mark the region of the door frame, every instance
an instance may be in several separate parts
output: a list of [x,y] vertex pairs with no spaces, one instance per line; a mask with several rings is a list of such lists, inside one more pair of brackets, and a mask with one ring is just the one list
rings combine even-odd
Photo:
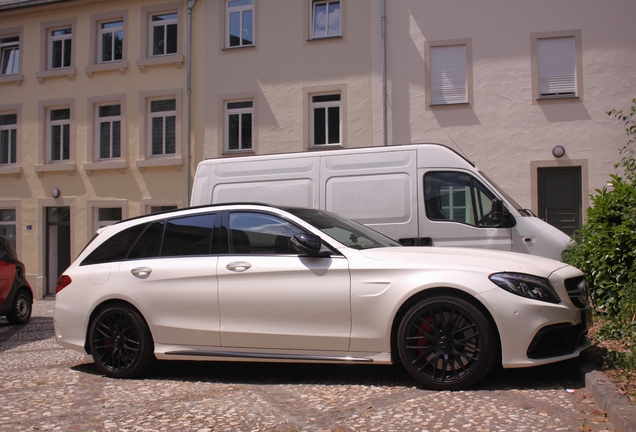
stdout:
[[76,231],[76,198],[44,198],[38,200],[38,230],[37,234],[38,254],[38,268],[37,285],[34,290],[34,294],[35,298],[42,298],[48,295],[48,272],[47,257],[48,253],[47,244],[47,207],[70,207],[70,219],[71,223],[70,234],[70,248],[71,262],[76,255],[75,249]]
[[588,163],[588,159],[579,159],[573,160],[562,158],[558,160],[531,161],[531,208],[534,214],[539,216],[539,196],[538,173],[538,168],[567,168],[580,167],[581,171],[581,190],[582,218],[581,223],[585,225],[586,219],[586,210],[589,206],[589,184]]

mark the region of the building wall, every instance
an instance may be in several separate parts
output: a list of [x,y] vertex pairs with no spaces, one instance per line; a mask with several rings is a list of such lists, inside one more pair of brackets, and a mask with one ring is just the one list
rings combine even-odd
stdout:
[[[47,293],[47,260],[46,207],[70,206],[71,216],[71,260],[79,253],[95,232],[94,215],[99,207],[121,207],[123,219],[145,213],[147,205],[171,205],[184,206],[187,202],[184,144],[174,157],[153,159],[142,155],[146,150],[146,97],[168,92],[177,96],[177,105],[185,105],[186,69],[184,64],[144,62],[146,46],[141,40],[147,36],[141,31],[147,10],[163,3],[178,9],[182,18],[178,38],[181,51],[185,49],[185,22],[186,8],[184,2],[140,1],[132,2],[111,0],[101,1],[66,2],[51,6],[3,11],[0,15],[0,31],[20,27],[23,38],[21,49],[21,82],[0,82],[0,113],[18,111],[18,166],[0,167],[0,207],[17,209],[17,252],[26,265],[28,278],[38,298]],[[124,60],[113,70],[90,69],[92,49],[91,24],[96,18],[109,17],[114,10],[126,17]],[[115,100],[122,102],[122,158],[105,163],[94,163],[95,104]],[[42,34],[48,24],[68,21],[75,23],[73,44],[74,60],[71,68],[60,75],[52,76],[42,73],[42,53],[46,48]],[[71,106],[71,160],[67,163],[46,163],[46,107],[59,105]],[[186,143],[185,128],[178,126],[178,142]],[[61,191],[58,199],[51,196],[54,189]]]

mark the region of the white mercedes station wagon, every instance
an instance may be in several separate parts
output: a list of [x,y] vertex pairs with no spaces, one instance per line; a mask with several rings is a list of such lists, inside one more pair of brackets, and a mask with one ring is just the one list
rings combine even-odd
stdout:
[[262,361],[367,364],[401,363],[420,385],[428,389],[458,390],[480,381],[496,363],[510,369],[545,364],[575,357],[590,344],[586,336],[591,319],[583,273],[567,264],[534,256],[482,250],[427,247],[406,247],[364,226],[322,210],[298,208],[282,208],[258,204],[226,204],[183,209],[135,218],[103,228],[58,280],[54,319],[56,339],[60,345],[92,355],[99,370],[108,377],[127,378],[146,372],[155,360]]

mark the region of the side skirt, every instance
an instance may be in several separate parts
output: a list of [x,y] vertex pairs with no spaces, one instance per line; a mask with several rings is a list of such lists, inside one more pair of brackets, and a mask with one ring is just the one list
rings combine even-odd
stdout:
[[243,359],[275,360],[290,361],[325,362],[348,363],[372,363],[375,359],[369,358],[342,356],[302,355],[274,353],[233,352],[206,351],[202,350],[185,350],[183,351],[171,351],[165,352],[165,355],[172,356],[186,356],[209,357]]

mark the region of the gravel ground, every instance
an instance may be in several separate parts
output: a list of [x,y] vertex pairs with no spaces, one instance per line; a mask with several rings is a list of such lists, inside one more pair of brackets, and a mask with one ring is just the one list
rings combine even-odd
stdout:
[[35,301],[33,318],[27,326],[11,326],[0,317],[0,430],[17,431],[332,431],[582,431],[615,430],[591,399],[575,369],[576,363],[564,363],[556,366],[512,371],[495,371],[478,388],[457,392],[439,392],[422,390],[414,386],[409,376],[398,366],[367,366],[208,362],[161,362],[151,374],[143,379],[115,380],[101,376],[88,357],[59,347],[54,340],[52,317],[54,302],[50,300]]

